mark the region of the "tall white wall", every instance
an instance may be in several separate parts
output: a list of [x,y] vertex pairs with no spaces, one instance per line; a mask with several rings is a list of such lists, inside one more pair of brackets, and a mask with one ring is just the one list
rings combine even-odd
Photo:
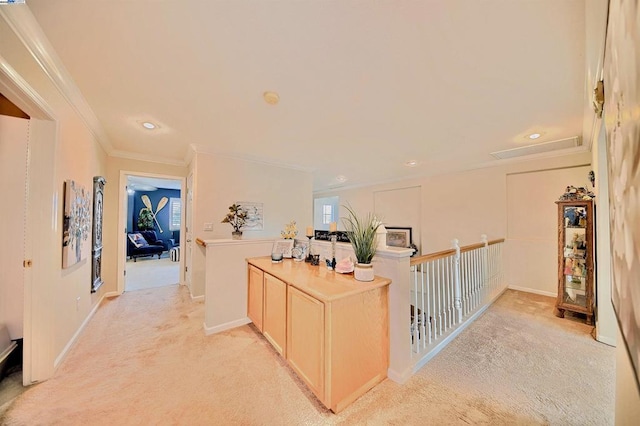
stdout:
[[[31,248],[33,256],[32,281],[28,298],[33,307],[29,320],[32,327],[30,342],[25,331],[25,359],[37,368],[25,375],[25,380],[42,380],[51,376],[56,364],[60,362],[78,331],[97,305],[105,291],[102,287],[97,293],[91,293],[91,262],[87,259],[67,269],[62,269],[61,253],[64,180],[72,179],[91,190],[94,176],[106,174],[106,154],[75,110],[61,93],[4,20],[0,18],[0,55],[7,65],[14,69],[39,96],[53,116],[53,120],[34,125],[33,117],[37,112],[25,110],[31,117],[30,140],[37,140],[30,155],[31,161],[39,165],[30,170],[31,187],[28,208],[29,217],[39,219],[28,224],[33,231]],[[43,151],[47,151],[46,158],[40,158]],[[90,237],[85,248],[90,250]],[[48,217],[38,218],[46,212]],[[11,101],[12,95],[5,94]],[[40,167],[46,161],[47,167]]]
[[3,201],[2,216],[0,223],[0,233],[6,243],[0,245],[0,312],[0,324],[5,324],[8,328],[11,339],[23,338],[24,292],[24,275],[22,263],[24,258],[24,237],[25,197],[28,132],[29,120],[0,115],[0,197]]
[[[204,240],[231,238],[232,226],[220,222],[228,211],[228,207],[235,202],[242,201],[263,203],[264,215],[264,229],[260,231],[245,231],[242,239],[278,238],[285,224],[293,220],[297,221],[299,237],[304,237],[305,229],[313,224],[312,187],[312,177],[310,173],[286,168],[197,152],[192,163],[194,174],[193,229],[194,238],[200,238]],[[192,276],[191,290],[194,297],[204,295],[205,285],[205,251],[199,247],[194,247],[192,251]],[[205,223],[212,223],[212,231],[205,231]]]
[[509,247],[508,254],[508,282],[511,287],[524,289],[553,297],[557,295],[558,230],[557,217],[557,207],[555,203],[568,185],[587,187],[589,166],[576,167],[511,174],[507,175],[507,234]]
[[[414,232],[414,240],[421,241],[422,254],[450,248],[452,239],[457,237],[462,245],[479,242],[481,234],[487,234],[489,239],[507,238],[507,253],[516,258],[531,255],[530,250],[521,244],[510,245],[508,229],[509,201],[507,187],[507,177],[516,173],[560,169],[571,169],[576,166],[584,166],[590,163],[591,155],[586,152],[572,155],[509,163],[494,167],[415,179],[382,185],[316,193],[315,197],[334,195],[340,196],[340,206],[349,203],[358,212],[374,211],[376,194],[388,191],[419,187],[421,192],[420,223],[421,232]],[[568,182],[554,182],[551,178],[532,185],[514,195],[524,198],[532,207],[520,210],[519,203],[513,203],[514,215],[525,214],[529,217],[539,215],[544,212],[552,222],[556,219],[555,200],[563,193]],[[549,273],[554,287],[550,291],[555,291],[557,248],[555,243],[546,246],[541,253],[535,254],[543,259],[554,259]],[[391,214],[406,215],[406,208],[418,208],[398,203]],[[583,187],[586,182],[586,172],[575,172],[576,178]],[[549,194],[542,200],[537,195],[541,191]],[[531,283],[529,291],[538,291]],[[346,214],[341,210],[341,217]],[[555,235],[553,241],[558,241]]]

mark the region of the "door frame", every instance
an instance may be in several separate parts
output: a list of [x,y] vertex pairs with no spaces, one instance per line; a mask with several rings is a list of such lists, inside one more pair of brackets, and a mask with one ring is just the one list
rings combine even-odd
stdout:
[[[16,72],[4,58],[0,55],[0,91],[13,103],[30,116],[29,133],[27,148],[25,211],[24,248],[24,260],[32,260],[32,267],[24,267],[23,282],[24,289],[23,336],[23,384],[27,385],[47,379],[53,374],[55,361],[55,352],[52,327],[54,314],[51,302],[55,293],[52,278],[59,274],[59,265],[51,254],[59,243],[57,224],[58,218],[59,193],[56,187],[56,156],[59,144],[58,131],[59,121],[49,104]],[[39,173],[31,173],[35,169]]]
[[[118,255],[117,264],[117,286],[116,291],[117,295],[123,294],[125,287],[126,251],[127,216],[127,208],[128,202],[127,195],[127,182],[128,176],[136,176],[176,180],[180,181],[181,191],[180,197],[181,201],[181,221],[180,232],[181,240],[180,245],[182,248],[185,234],[185,208],[186,178],[183,176],[169,175],[163,174],[121,170],[119,180],[118,215],[118,226],[117,251]],[[180,256],[179,264],[180,272],[180,285],[185,285],[185,267],[184,256]]]

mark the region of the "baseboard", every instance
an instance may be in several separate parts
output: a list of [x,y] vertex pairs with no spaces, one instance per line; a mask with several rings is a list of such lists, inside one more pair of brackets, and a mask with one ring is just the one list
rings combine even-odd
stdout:
[[192,296],[194,295],[190,294],[191,300],[194,301],[204,301],[205,297],[204,295],[196,296]]
[[555,298],[557,297],[557,293],[534,289],[529,288],[510,285],[509,284],[508,289],[515,290],[523,292],[531,293],[541,295]]
[[86,326],[95,314],[95,313],[107,295],[113,293],[114,297],[115,296],[119,295],[115,292],[112,292],[103,294],[99,301],[96,303],[85,319],[64,348],[63,349],[54,362],[54,368],[55,370],[66,356],[68,352],[75,343],[82,332]]
[[403,384],[412,376],[413,372],[411,367],[406,368],[403,372],[398,372],[390,368],[387,371],[387,377],[391,380],[399,384]]
[[596,340],[600,342],[608,345],[614,347],[618,346],[617,345],[616,339],[598,334],[597,333]]
[[112,292],[108,292],[103,295],[103,298],[110,298],[120,296],[120,293],[116,292],[118,291],[114,291]]
[[241,319],[225,323],[217,326],[209,327],[204,322],[203,327],[206,335],[210,335],[214,334],[244,325],[251,323],[251,320],[247,317]]

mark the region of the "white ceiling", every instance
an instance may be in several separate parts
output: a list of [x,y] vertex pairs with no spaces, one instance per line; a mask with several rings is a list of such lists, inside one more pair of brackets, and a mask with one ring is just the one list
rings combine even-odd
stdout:
[[[347,176],[347,186],[472,167],[492,161],[491,152],[535,143],[525,136],[535,131],[544,133],[537,143],[581,135],[585,97],[585,5],[583,1],[442,0],[438,1],[259,0],[89,1],[61,0],[28,0],[27,4],[96,115],[115,151],[183,162],[191,145],[201,151],[290,166],[312,171],[316,191],[335,186],[337,174]],[[268,89],[280,94],[280,104],[271,107],[261,97]],[[148,131],[138,123],[147,120],[160,124],[160,130]],[[406,160],[418,160],[416,168],[404,167]]]

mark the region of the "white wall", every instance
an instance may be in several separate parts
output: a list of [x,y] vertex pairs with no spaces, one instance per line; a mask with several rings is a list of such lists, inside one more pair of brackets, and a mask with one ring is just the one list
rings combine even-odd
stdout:
[[0,115],[0,196],[3,201],[2,216],[0,223],[0,233],[3,237],[5,243],[0,245],[0,312],[0,323],[7,326],[11,339],[18,339],[23,337],[24,294],[24,276],[22,263],[24,258],[24,241],[25,193],[27,158],[28,129],[29,121],[24,119]]
[[[300,237],[304,237],[305,229],[313,224],[312,191],[312,177],[310,173],[271,165],[202,153],[196,153],[191,166],[194,172],[193,236],[202,240],[225,239],[231,238],[232,226],[220,222],[228,211],[228,207],[235,202],[242,201],[263,203],[264,211],[264,229],[260,231],[245,231],[242,239],[278,238],[286,223],[296,220]],[[204,295],[205,285],[205,250],[193,247],[191,292],[194,297]],[[213,225],[211,231],[204,231],[205,222]]]
[[[29,248],[33,258],[29,294],[25,296],[25,311],[29,317],[25,319],[25,361],[35,366],[32,372],[26,371],[25,380],[44,380],[52,375],[55,367],[70,346],[75,336],[97,305],[105,291],[102,287],[97,293],[91,293],[91,262],[86,260],[64,271],[61,267],[62,215],[63,185],[65,180],[72,179],[91,189],[94,176],[106,173],[106,154],[75,110],[48,77],[3,19],[0,19],[0,55],[5,64],[13,69],[41,99],[41,103],[54,120],[34,122],[33,116],[46,115],[41,112],[24,109],[32,118],[30,125],[30,140],[35,141],[30,154],[31,163],[28,209],[29,222],[27,226],[32,232],[33,243]],[[12,101],[16,94],[4,94]],[[27,334],[26,326],[31,326],[31,333]],[[31,312],[26,309],[29,304]]]
[[374,213],[378,219],[382,221],[386,227],[408,227],[412,228],[412,242],[420,249],[421,242],[419,236],[421,235],[422,201],[421,187],[415,186],[413,187],[374,191]]
[[[508,206],[507,176],[515,173],[568,168],[589,164],[591,159],[589,151],[584,153],[525,161],[509,162],[494,167],[408,180],[389,184],[316,193],[314,197],[336,195],[340,196],[340,205],[350,203],[357,212],[374,211],[376,193],[415,187],[421,187],[420,220],[421,232],[414,232],[414,240],[421,242],[423,254],[451,248],[451,239],[459,238],[461,246],[479,242],[481,234],[487,234],[489,239],[508,238],[508,228],[507,224]],[[548,220],[556,221],[555,201],[563,192],[568,183],[546,180],[519,194],[532,202],[534,210],[526,213],[531,216],[540,215],[541,211],[547,212]],[[537,256],[546,259],[554,259],[548,276],[556,277],[557,242],[546,246]],[[515,257],[527,255],[517,244],[512,248],[508,240],[506,252]],[[387,213],[393,215],[405,215],[406,206],[397,203],[395,211]],[[554,195],[543,202],[536,201],[541,190]],[[586,171],[580,181],[580,186],[584,186],[586,182]],[[538,289],[530,284],[530,292]],[[555,291],[555,285],[550,291]],[[574,172],[581,176],[581,172]]]
[[556,298],[558,281],[558,239],[557,206],[555,202],[565,191],[566,186],[587,187],[589,166],[576,167],[511,174],[507,175],[507,235],[509,247],[507,258],[508,272],[509,287],[525,289]]

